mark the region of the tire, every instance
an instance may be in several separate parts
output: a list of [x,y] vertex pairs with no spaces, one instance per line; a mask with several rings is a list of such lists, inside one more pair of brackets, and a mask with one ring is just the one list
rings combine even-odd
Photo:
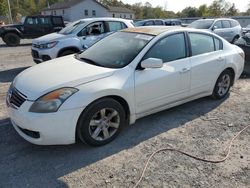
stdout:
[[231,86],[232,86],[233,78],[232,72],[230,70],[226,70],[222,72],[216,82],[213,92],[212,97],[215,99],[221,99],[227,96],[227,95],[229,91]]
[[3,40],[8,46],[18,46],[20,43],[20,38],[17,34],[13,33],[8,33],[4,35]]
[[235,36],[232,41],[232,45],[233,44],[239,39],[239,36]]
[[78,53],[76,51],[72,50],[64,50],[66,51],[62,51],[59,55],[59,57],[60,57],[66,56],[71,54]]
[[104,145],[110,142],[116,138],[119,134],[126,123],[126,118],[125,111],[121,104],[115,100],[110,98],[103,98],[91,104],[84,110],[79,119],[77,125],[77,135],[80,140],[85,143],[92,146],[99,146]]

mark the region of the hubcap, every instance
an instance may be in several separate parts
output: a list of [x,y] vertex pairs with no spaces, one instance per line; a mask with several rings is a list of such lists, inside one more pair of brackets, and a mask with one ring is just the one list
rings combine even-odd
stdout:
[[95,113],[90,122],[89,127],[89,132],[92,138],[98,141],[103,141],[108,139],[114,135],[117,131],[119,127],[120,123],[120,118],[119,113],[114,109],[108,108],[104,108],[102,109],[96,113]]
[[223,75],[223,76],[218,84],[218,89],[219,87],[218,91],[218,94],[221,96],[225,95],[228,91],[230,87],[230,76],[227,74]]

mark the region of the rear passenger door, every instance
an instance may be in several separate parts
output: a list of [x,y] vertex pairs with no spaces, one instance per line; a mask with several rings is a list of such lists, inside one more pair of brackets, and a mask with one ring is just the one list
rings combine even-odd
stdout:
[[228,20],[222,20],[223,31],[223,35],[222,37],[228,41],[230,42],[232,41],[234,37],[233,34],[234,34],[232,29],[231,26],[230,21]]
[[188,35],[189,35],[191,51],[192,56],[190,60],[192,65],[191,74],[191,90],[190,95],[196,95],[209,92],[213,89],[216,80],[221,71],[225,65],[225,61],[224,54],[222,50],[223,46],[222,45],[222,41],[218,38],[208,34],[192,32],[189,32]]

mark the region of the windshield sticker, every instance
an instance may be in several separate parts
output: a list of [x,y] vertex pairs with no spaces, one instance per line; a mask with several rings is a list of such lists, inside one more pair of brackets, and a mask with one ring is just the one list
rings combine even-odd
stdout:
[[149,41],[150,40],[153,38],[152,36],[144,35],[139,34],[135,36],[135,38]]

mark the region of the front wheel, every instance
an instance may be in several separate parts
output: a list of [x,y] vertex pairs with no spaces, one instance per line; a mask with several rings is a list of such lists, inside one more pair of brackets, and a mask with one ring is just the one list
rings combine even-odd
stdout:
[[106,98],[98,100],[85,109],[79,119],[77,127],[77,134],[81,141],[87,144],[94,146],[99,146],[104,145],[110,142],[116,138],[120,132],[122,128],[126,123],[125,112],[121,104],[118,102],[110,98]]
[[232,84],[233,78],[231,71],[227,70],[226,70],[222,72],[217,81],[214,88],[213,92],[212,97],[216,99],[221,99],[225,97],[228,93]]

